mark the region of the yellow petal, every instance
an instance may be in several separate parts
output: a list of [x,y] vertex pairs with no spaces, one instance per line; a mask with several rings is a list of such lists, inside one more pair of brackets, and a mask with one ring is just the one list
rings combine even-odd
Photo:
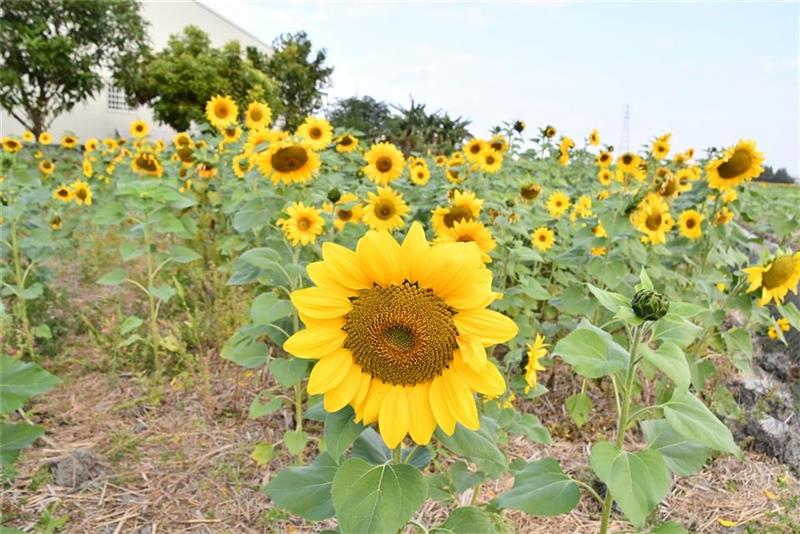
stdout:
[[348,299],[325,288],[313,287],[297,290],[292,292],[290,297],[292,302],[299,311],[305,315],[314,319],[333,319],[338,317],[342,317],[352,310],[352,305]]
[[478,430],[480,426],[477,410],[474,398],[471,391],[465,382],[457,374],[450,370],[445,370],[442,375],[447,402],[451,412],[462,425],[471,430]]
[[416,384],[408,390],[407,395],[409,403],[409,412],[413,415],[410,419],[409,424],[409,432],[413,440],[420,445],[427,445],[430,441],[432,434],[436,427],[436,421],[431,409],[430,398],[430,383]]
[[[471,287],[478,274],[478,267],[483,267],[479,254],[470,259],[470,254],[466,254],[470,249],[462,246],[458,243],[445,243],[431,247],[428,266],[419,278],[420,286],[431,288],[440,297],[446,300],[453,295],[462,296],[466,287]],[[477,259],[479,263],[476,264],[472,259]]]
[[370,281],[360,267],[360,262],[355,252],[340,245],[331,242],[327,242],[322,245],[322,253],[325,263],[329,265],[332,272],[331,276],[335,276],[338,282],[345,287],[354,290],[371,287]]
[[353,364],[352,356],[349,350],[343,348],[330,355],[319,360],[314,366],[310,374],[307,387],[308,393],[314,395],[324,393],[339,385],[345,377]]
[[325,356],[333,352],[342,346],[346,337],[346,333],[337,328],[325,328],[316,327],[304,329],[296,333],[284,342],[283,349],[288,353],[300,358],[317,359]]
[[423,226],[417,220],[412,224],[401,246],[401,259],[403,263],[403,267],[404,277],[409,280],[418,280],[420,275],[420,271],[427,267],[427,259],[430,246],[425,236]]
[[487,363],[486,349],[479,340],[465,335],[457,337],[457,342],[464,362],[476,371],[481,371],[486,367]]
[[370,385],[370,390],[366,398],[363,409],[363,424],[368,425],[378,420],[379,415],[383,400],[385,396],[391,388],[391,386],[374,377]]
[[460,334],[471,336],[477,339],[486,346],[488,346],[507,341],[516,336],[518,329],[517,325],[510,319],[499,313],[492,310],[484,309],[479,310],[463,311],[454,316],[453,320],[457,327]]
[[358,390],[361,383],[362,374],[359,366],[355,365],[351,365],[346,375],[340,384],[326,392],[324,398],[324,405],[325,410],[331,413],[338,411],[351,402]]
[[364,373],[362,369],[362,378],[360,383],[359,388],[354,397],[351,403],[355,410],[358,408],[363,408],[363,405],[370,388],[371,380],[371,375]]
[[470,389],[484,395],[491,397],[495,397],[503,394],[506,389],[506,385],[505,380],[502,374],[493,363],[488,362],[484,369],[479,372],[477,372],[464,362],[457,351],[454,358],[454,369],[464,380]]
[[343,277],[334,268],[329,262],[321,261],[311,263],[307,266],[307,270],[309,277],[316,286],[323,287],[344,297],[355,296],[355,290],[342,283]]
[[429,393],[431,410],[437,423],[447,435],[452,435],[455,429],[456,419],[450,410],[446,396],[444,383],[441,375],[438,375],[432,380]]
[[479,269],[470,284],[463,287],[459,290],[450,292],[446,299],[448,305],[459,310],[469,310],[473,309],[484,308],[490,304],[495,300],[495,293],[492,292],[492,274],[490,270],[486,269]]
[[381,436],[388,447],[392,449],[396,447],[403,439],[407,433],[409,424],[408,401],[404,387],[399,385],[392,385],[389,389],[384,398],[381,406],[379,418],[379,429]]
[[370,231],[358,241],[356,250],[360,263],[362,271],[366,273],[368,278],[385,287],[389,285],[402,283],[404,277],[403,266],[401,259],[400,246],[387,231]]

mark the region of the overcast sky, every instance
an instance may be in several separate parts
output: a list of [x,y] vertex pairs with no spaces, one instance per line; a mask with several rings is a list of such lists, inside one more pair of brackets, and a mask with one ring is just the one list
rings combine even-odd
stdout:
[[526,3],[283,3],[225,0],[201,1],[268,43],[281,33],[305,30],[315,46],[327,48],[329,63],[335,68],[328,99],[365,94],[391,103],[408,104],[411,96],[429,107],[470,119],[475,135],[484,135],[494,124],[519,118],[534,126],[552,124],[575,139],[583,139],[593,127],[599,129],[604,142],[620,144],[625,105],[630,104],[630,144],[633,149],[662,133],[673,132],[673,149],[729,145],[741,138],[754,138],[772,166],[785,167],[796,177],[800,168],[800,6],[799,2],[770,3]]

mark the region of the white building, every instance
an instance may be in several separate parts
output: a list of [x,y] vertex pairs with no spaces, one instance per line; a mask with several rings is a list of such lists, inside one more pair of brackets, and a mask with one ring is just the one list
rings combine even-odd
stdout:
[[[151,47],[155,50],[164,49],[171,35],[181,32],[186,26],[195,25],[208,34],[213,45],[219,47],[231,40],[238,40],[243,47],[254,46],[266,52],[272,48],[215,11],[194,0],[144,0],[142,4],[142,16],[149,24],[148,29]],[[144,107],[133,109],[128,107],[121,92],[110,85],[101,90],[93,99],[77,105],[71,111],[56,118],[48,129],[57,140],[65,133],[69,132],[78,136],[81,140],[91,137],[101,138],[118,134],[127,137],[130,123],[140,118],[151,124],[151,137],[169,139],[176,133],[170,127],[154,123],[151,109]],[[20,134],[26,129],[4,110],[0,108],[0,136]]]

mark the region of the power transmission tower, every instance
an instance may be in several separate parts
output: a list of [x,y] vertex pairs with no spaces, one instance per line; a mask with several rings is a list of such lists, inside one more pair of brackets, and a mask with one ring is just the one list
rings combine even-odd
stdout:
[[630,138],[630,105],[626,103],[625,107],[624,118],[623,122],[621,138],[619,148],[621,152],[626,152],[629,150]]

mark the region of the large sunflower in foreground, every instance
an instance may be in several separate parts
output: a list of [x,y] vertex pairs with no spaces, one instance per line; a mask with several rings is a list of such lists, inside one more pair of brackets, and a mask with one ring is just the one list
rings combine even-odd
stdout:
[[333,141],[333,127],[327,120],[309,116],[305,120],[297,129],[297,135],[305,140],[306,144],[313,150],[323,150]]
[[372,181],[380,185],[385,185],[401,176],[405,165],[405,161],[402,153],[396,146],[390,143],[383,142],[375,144],[363,155],[368,164],[363,167],[364,174]]
[[206,105],[206,116],[209,122],[215,127],[221,130],[232,124],[236,124],[238,113],[238,107],[232,98],[228,96],[222,96],[218,95],[211,98]]
[[716,189],[726,189],[733,188],[744,182],[757,178],[763,171],[761,165],[765,159],[763,153],[757,150],[755,142],[751,140],[741,140],[737,145],[726,150],[720,158],[713,160],[707,164],[706,169],[709,186]]
[[364,208],[363,221],[373,230],[385,230],[392,231],[401,228],[405,225],[405,216],[410,210],[409,206],[404,200],[402,194],[395,191],[388,186],[378,188],[377,193],[368,192],[368,202]]
[[304,183],[311,180],[320,167],[320,156],[305,144],[288,141],[277,141],[270,144],[269,149],[258,156],[258,168],[265,177],[270,177],[274,186],[281,182],[285,184],[298,183]]
[[391,448],[397,447],[408,434],[416,444],[428,444],[437,425],[450,436],[458,423],[475,431],[480,425],[474,393],[497,397],[505,391],[504,377],[487,357],[485,348],[514,338],[518,328],[509,318],[486,308],[497,296],[491,289],[492,274],[484,266],[477,246],[465,242],[430,245],[420,223],[414,223],[401,245],[387,232],[367,232],[354,251],[329,242],[322,245],[323,260],[308,265],[309,276],[316,286],[292,292],[291,299],[306,327],[285,341],[284,349],[293,356],[318,360],[310,374],[307,390],[311,394],[323,394],[324,409],[334,413],[349,404],[355,410],[355,420],[368,424],[377,422],[383,441]]
[[779,255],[770,262],[764,265],[758,265],[744,269],[750,285],[746,292],[752,292],[762,288],[762,293],[758,304],[763,306],[772,301],[781,304],[789,291],[797,295],[797,288],[800,281],[800,250],[792,254]]

